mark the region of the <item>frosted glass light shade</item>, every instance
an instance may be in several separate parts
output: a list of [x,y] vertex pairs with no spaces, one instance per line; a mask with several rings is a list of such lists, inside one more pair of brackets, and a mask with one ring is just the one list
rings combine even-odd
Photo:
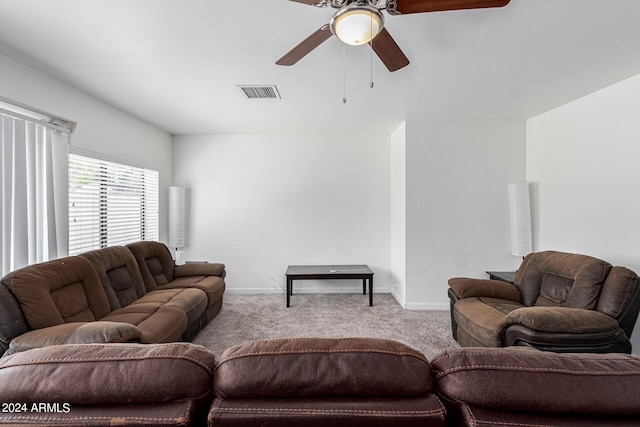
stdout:
[[169,189],[169,247],[176,248],[182,248],[185,244],[185,230],[186,216],[185,193],[186,192],[184,187],[172,186]]
[[377,36],[384,26],[384,19],[380,11],[373,7],[366,5],[359,5],[355,3],[354,4],[341,8],[330,21],[330,27],[332,32],[343,42],[350,45],[361,45],[367,43]]
[[515,256],[525,256],[532,252],[532,243],[531,220],[530,203],[529,188],[528,183],[523,183],[508,184],[510,221],[511,235],[511,253]]

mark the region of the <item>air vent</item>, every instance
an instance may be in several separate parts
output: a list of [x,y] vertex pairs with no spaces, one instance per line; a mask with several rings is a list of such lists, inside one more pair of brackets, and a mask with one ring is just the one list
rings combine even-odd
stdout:
[[261,86],[253,85],[247,86],[241,85],[243,86],[238,86],[244,93],[249,99],[279,99],[281,98],[277,88],[275,85],[267,86]]

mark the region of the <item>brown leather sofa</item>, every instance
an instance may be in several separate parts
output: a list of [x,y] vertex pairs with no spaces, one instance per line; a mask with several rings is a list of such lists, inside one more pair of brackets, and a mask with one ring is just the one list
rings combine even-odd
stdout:
[[624,267],[614,266],[600,259],[583,255],[549,251],[528,254],[524,259],[516,274],[514,284],[502,281],[465,278],[453,278],[449,280],[453,337],[463,346],[502,347],[521,345],[557,352],[631,353],[630,337],[640,310],[640,283],[637,274]]
[[640,359],[629,355],[559,354],[520,347],[504,348],[463,348],[444,351],[430,362],[418,351],[397,342],[375,339],[326,339],[300,338],[256,342],[228,349],[217,362],[212,353],[202,347],[186,343],[160,344],[91,344],[54,346],[17,353],[0,359],[0,425],[99,426],[124,425],[223,426],[343,426],[499,426],[504,427],[541,426],[640,426]]
[[430,365],[423,354],[403,344],[387,340],[365,339],[323,339],[296,338],[257,342],[228,349],[222,355],[214,372],[214,401],[209,417],[209,425],[225,427],[264,426],[295,426],[318,427],[333,425],[370,426],[444,426],[445,412],[441,403],[434,395],[434,383]]
[[580,426],[640,426],[640,359],[631,355],[617,354],[557,353],[540,351],[523,347],[500,348],[462,348],[446,350],[431,361],[435,377],[437,394],[447,407],[447,423],[451,426],[549,427]]
[[[58,344],[138,342],[143,343],[157,343],[189,340],[219,312],[222,302],[225,270],[223,264],[197,264],[175,267],[182,274],[178,281],[150,289],[146,285],[139,269],[139,262],[126,246],[107,248],[29,266],[10,273],[0,280],[0,351],[9,353]],[[145,247],[163,248],[171,260],[167,247],[157,242],[143,242]]]
[[206,311],[206,318],[207,322],[214,318],[220,311],[222,304],[222,298],[225,288],[224,279],[226,275],[225,265],[220,263],[192,263],[176,266],[168,249],[164,244],[150,241],[140,241],[126,246],[134,255],[143,279],[145,288],[149,292],[157,290],[184,288],[192,288],[199,289],[206,293],[209,301]]
[[212,384],[215,356],[202,347],[186,343],[156,344],[126,344],[89,344],[50,346],[18,353],[0,358],[0,425],[95,426],[190,426],[205,425],[212,398]]

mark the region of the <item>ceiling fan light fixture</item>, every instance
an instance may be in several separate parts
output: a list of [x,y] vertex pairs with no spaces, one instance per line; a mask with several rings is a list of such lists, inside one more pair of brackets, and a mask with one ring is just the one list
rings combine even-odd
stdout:
[[370,5],[353,3],[338,10],[331,20],[330,25],[331,31],[343,42],[350,45],[361,45],[369,42],[378,35],[384,25],[384,18],[380,10]]

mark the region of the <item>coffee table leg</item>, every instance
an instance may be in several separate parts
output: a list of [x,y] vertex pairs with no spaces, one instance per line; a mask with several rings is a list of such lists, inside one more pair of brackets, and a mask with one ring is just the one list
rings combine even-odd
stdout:
[[286,307],[290,307],[290,297],[292,285],[292,281],[291,279],[287,277],[286,290]]
[[370,277],[369,280],[369,305],[372,306],[373,306],[373,277]]
[[366,295],[366,279],[363,278],[363,295]]

